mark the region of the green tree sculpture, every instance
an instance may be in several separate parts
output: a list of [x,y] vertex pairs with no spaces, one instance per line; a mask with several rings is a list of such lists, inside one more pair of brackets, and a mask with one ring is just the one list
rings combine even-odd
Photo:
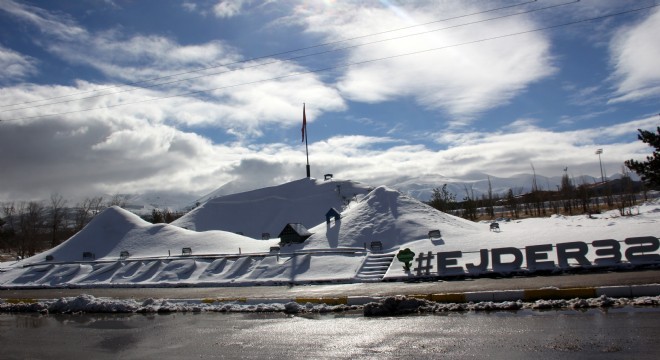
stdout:
[[408,248],[403,249],[405,250],[400,250],[397,255],[397,259],[400,261],[404,263],[403,267],[405,271],[410,271],[410,268],[415,256],[415,253]]

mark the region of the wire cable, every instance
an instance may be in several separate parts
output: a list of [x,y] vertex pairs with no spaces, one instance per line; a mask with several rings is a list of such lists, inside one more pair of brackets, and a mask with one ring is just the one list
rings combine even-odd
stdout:
[[[40,102],[65,98],[73,96],[82,95],[130,86],[134,86],[160,80],[172,78],[183,75],[200,72],[216,68],[230,66],[273,57],[284,55],[316,48],[339,44],[345,42],[395,32],[446,21],[512,8],[536,2],[539,0],[532,0],[515,4],[482,11],[433,21],[425,23],[363,35],[345,39],[323,43],[306,47],[255,57],[243,60],[196,69],[129,83],[105,87],[101,89],[80,92],[43,99],[35,100],[21,103],[0,105],[0,108],[24,105]],[[187,78],[174,81],[146,86],[139,86],[134,89],[127,90],[123,92],[146,88],[198,78]],[[121,92],[112,93],[70,100],[75,101],[101,96],[110,95]],[[0,111],[1,112],[25,109],[27,108],[19,108]],[[63,101],[61,102],[45,104],[39,106],[51,105],[70,101]],[[215,74],[209,74],[208,76],[217,75]],[[310,56],[317,54],[311,54]]]
[[615,17],[646,10],[660,6],[659,4],[653,4],[648,6],[622,11],[615,13],[548,26],[519,32],[490,37],[461,43],[390,56],[360,61],[300,72],[264,79],[214,88],[182,93],[117,104],[101,107],[76,110],[58,113],[32,116],[10,119],[3,121],[10,121],[27,120],[46,117],[51,117],[97,110],[101,110],[124,106],[193,95],[243,86],[252,85],[269,81],[279,80],[302,75],[349,67],[414,55],[474,44],[547,30]]
[[[415,36],[422,35],[434,32],[476,24],[526,14],[573,4],[581,0],[574,0],[569,2],[557,4],[545,7],[533,9],[521,12],[494,17],[432,30],[425,31],[386,39],[377,40],[360,44],[337,48],[314,53],[290,57],[283,59],[277,59],[267,62],[244,67],[191,77],[153,84],[146,86],[138,87],[102,94],[92,95],[80,98],[18,108],[12,109],[0,110],[0,113],[36,108],[90,99],[133,91],[140,89],[145,89],[207,77],[243,70],[260,67],[293,60],[298,60],[303,58],[326,54],[373,44]],[[409,29],[418,25],[402,28]],[[334,43],[345,42],[343,40]],[[382,33],[391,32],[390,30]],[[34,100],[37,102],[43,100]],[[365,35],[364,37],[373,35]],[[168,77],[160,77],[162,79]]]

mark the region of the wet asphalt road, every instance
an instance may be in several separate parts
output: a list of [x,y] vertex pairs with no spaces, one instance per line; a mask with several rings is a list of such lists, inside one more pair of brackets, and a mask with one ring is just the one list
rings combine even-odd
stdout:
[[548,287],[566,288],[655,284],[660,283],[660,269],[649,270],[570,274],[547,276],[468,279],[449,281],[407,282],[388,282],[370,283],[281,286],[192,287],[178,288],[90,288],[68,289],[30,289],[20,290],[6,289],[0,290],[0,298],[5,299],[29,298],[38,299],[56,299],[62,297],[72,297],[82,294],[119,299],[139,299],[152,298],[185,299],[217,298],[288,299],[299,297],[379,296],[482,291],[533,289]]
[[634,309],[493,312],[369,318],[349,313],[324,315],[246,314],[222,314],[218,313],[147,315],[74,314],[70,315],[0,314],[1,359],[190,359],[194,358],[297,359],[485,359],[658,359],[660,355],[660,308]]

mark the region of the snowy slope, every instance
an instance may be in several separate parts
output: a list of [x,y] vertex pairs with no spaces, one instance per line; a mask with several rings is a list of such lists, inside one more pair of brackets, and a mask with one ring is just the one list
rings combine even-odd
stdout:
[[[383,186],[368,192],[368,187],[348,181],[323,181],[304,179],[278,186],[214,199],[190,214],[183,224],[197,228],[231,226],[253,235],[269,230],[276,236],[286,222],[304,222],[313,235],[303,243],[284,246],[278,251],[270,252],[280,239],[260,240],[221,230],[194,231],[171,225],[147,223],[135,215],[118,207],[112,207],[100,214],[81,231],[57,247],[19,262],[0,264],[0,287],[103,286],[193,286],[304,283],[319,281],[361,281],[367,263],[381,256],[388,256],[381,274],[379,278],[403,278],[408,276],[394,256],[400,248],[409,248],[417,254],[462,251],[462,256],[456,258],[455,267],[480,263],[480,250],[502,248],[524,248],[531,245],[538,245],[613,239],[620,243],[620,254],[624,254],[629,245],[620,242],[629,237],[660,237],[660,206],[657,201],[634,208],[635,216],[621,217],[616,210],[594,216],[555,216],[502,223],[500,232],[490,232],[488,223],[475,223],[440,212],[410,197]],[[326,224],[324,215],[331,206],[340,210],[345,203],[340,220]],[[542,260],[558,263],[554,248],[541,253],[548,256]],[[591,244],[586,257],[590,262],[599,256]],[[440,230],[442,238],[428,239],[430,230]],[[369,246],[372,241],[381,241],[383,250],[374,250]],[[93,253],[96,259],[83,259],[83,252]],[[191,248],[192,254],[182,255],[182,248]],[[130,256],[120,260],[121,251],[127,251]],[[490,265],[483,272],[494,271]],[[432,261],[434,272],[438,263]],[[657,247],[652,253],[659,256]]]
[[263,233],[269,233],[271,237],[277,237],[287,223],[301,223],[309,228],[325,221],[325,213],[333,207],[340,211],[354,197],[368,193],[371,188],[358,182],[331,180],[327,181],[305,178],[280,185],[211,199],[171,224],[184,228],[197,231],[220,230],[242,233],[246,236],[261,240]]
[[57,247],[30,258],[30,261],[43,261],[49,254],[56,262],[77,261],[82,260],[82,252],[92,252],[97,260],[116,260],[122,251],[128,251],[131,257],[154,257],[181,254],[183,247],[190,247],[195,254],[209,254],[238,253],[239,246],[244,252],[255,252],[267,250],[269,246],[276,244],[277,240],[266,241],[253,239],[232,233],[221,231],[212,231],[201,233],[166,224],[152,224],[145,221],[136,215],[118,207],[114,206],[107,209],[93,219],[85,228]]
[[374,241],[380,241],[383,246],[383,250],[396,249],[401,245],[412,241],[428,238],[428,232],[432,230],[440,230],[445,236],[460,237],[467,237],[487,231],[484,227],[463,219],[435,210],[429,206],[389,188],[382,186],[375,189],[359,202],[343,212],[340,221],[333,221],[329,224],[323,223],[309,230],[314,234],[303,244],[305,249],[316,248],[361,247]]

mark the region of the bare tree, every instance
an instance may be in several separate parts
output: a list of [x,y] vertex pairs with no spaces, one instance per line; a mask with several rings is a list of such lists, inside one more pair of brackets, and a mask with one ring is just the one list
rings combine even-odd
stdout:
[[488,178],[488,194],[486,206],[486,211],[492,220],[493,219],[495,218],[494,207],[494,201],[492,187],[491,181],[489,175]]
[[463,202],[463,217],[472,221],[476,221],[478,217],[477,210],[477,201],[474,195],[474,191],[470,185],[469,191],[467,185],[464,184],[464,188],[466,195]]
[[19,238],[19,242],[17,252],[22,257],[34,255],[39,245],[40,236],[43,231],[42,231],[44,207],[40,202],[32,201],[27,203],[21,202],[18,208],[17,213],[20,231]]
[[621,184],[620,192],[618,198],[618,209],[621,216],[632,216],[632,209],[636,204],[633,182],[630,175],[630,172],[626,171],[626,167],[622,167],[622,172],[623,176],[620,180]]
[[75,225],[76,231],[80,231],[90,220],[104,208],[103,201],[103,197],[99,197],[85,198],[82,203],[78,203],[76,207],[75,216]]
[[537,180],[535,168],[532,162],[531,165],[533,173],[532,183],[531,196],[531,201],[534,206],[533,210],[536,209],[536,216],[541,216],[541,212],[545,213],[545,210],[542,192],[538,185]]
[[510,211],[511,217],[515,218],[519,218],[519,208],[518,201],[516,198],[512,189],[509,189],[506,197],[505,204],[506,209]]
[[562,201],[564,212],[573,215],[573,209],[572,202],[575,196],[574,194],[575,188],[571,180],[566,172],[565,172],[561,179],[560,196]]
[[58,234],[63,224],[65,218],[66,212],[66,205],[67,201],[59,194],[51,194],[50,201],[50,219],[51,241],[51,248],[59,244]]
[[107,206],[109,207],[114,206],[125,207],[126,205],[127,196],[126,195],[114,194],[109,200]]
[[2,207],[3,215],[7,224],[7,225],[11,230],[15,231],[16,227],[15,226],[16,208],[14,202],[6,202],[8,203],[4,203]]
[[159,209],[156,208],[152,209],[152,217],[151,222],[154,224],[160,223],[164,223],[164,215],[162,211]]
[[427,204],[431,206],[440,211],[448,213],[454,209],[456,201],[456,196],[447,189],[447,184],[445,184],[440,188],[435,188],[432,190],[432,194],[431,198]]
[[11,250],[15,244],[14,243],[16,235],[16,228],[15,224],[16,216],[16,210],[14,202],[10,202],[6,203],[3,203],[2,206],[3,219],[4,223],[1,234],[3,242],[3,248],[6,250]]
[[100,196],[99,197],[95,197],[91,199],[91,208],[93,212],[92,217],[96,215],[101,212],[101,210],[107,207],[103,205],[103,198],[104,197]]
[[592,207],[591,203],[592,201],[593,192],[590,188],[588,183],[584,177],[581,184],[577,186],[576,191],[578,197],[584,213],[599,213],[599,208],[598,199],[596,196],[596,203],[593,210],[591,209]]

